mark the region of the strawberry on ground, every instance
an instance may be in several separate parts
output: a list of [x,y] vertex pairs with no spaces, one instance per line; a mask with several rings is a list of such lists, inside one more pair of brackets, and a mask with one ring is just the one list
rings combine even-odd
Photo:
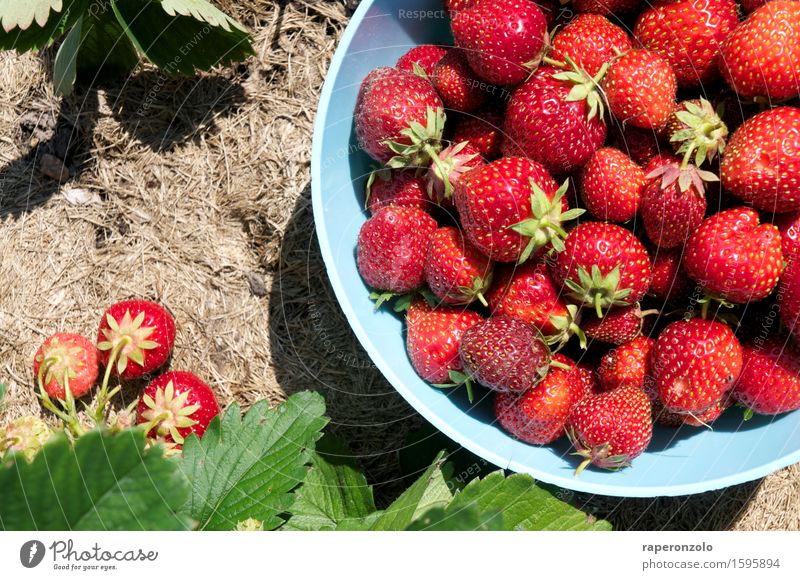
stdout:
[[424,264],[425,278],[431,290],[444,302],[451,305],[468,304],[477,299],[484,304],[488,304],[484,295],[491,284],[493,271],[493,263],[469,243],[457,227],[445,226],[436,230],[431,239]]
[[423,298],[413,301],[406,316],[407,330],[407,350],[413,367],[423,380],[437,385],[451,382],[450,371],[459,372],[463,369],[459,355],[459,347],[463,333],[469,328],[482,320],[481,316],[474,311],[440,306],[433,309]]
[[551,354],[539,331],[529,324],[519,319],[507,316],[495,316],[471,326],[462,336],[460,347],[460,355],[465,375],[493,391],[520,393],[538,383],[547,373],[551,360]]
[[603,356],[597,370],[599,382],[603,391],[608,391],[622,387],[634,387],[647,391],[646,383],[652,381],[652,352],[655,345],[655,339],[643,336],[639,336],[631,341],[620,345]]
[[427,173],[427,192],[430,198],[444,206],[452,206],[452,198],[454,189],[460,179],[462,174],[485,163],[480,152],[466,141],[445,147],[437,157],[432,160]]
[[766,298],[777,285],[782,269],[781,235],[778,229],[771,224],[761,224],[758,213],[751,209],[741,207],[720,212],[704,220],[689,239],[685,249],[684,267],[689,276],[714,295],[736,304],[744,304]]
[[456,46],[465,49],[470,66],[480,78],[490,83],[500,85],[515,85],[522,81],[538,66],[544,50],[547,33],[547,22],[542,10],[531,0],[482,0],[476,4],[456,14],[451,24]]
[[435,220],[425,212],[416,208],[390,206],[381,209],[363,224],[359,233],[357,247],[357,263],[359,272],[366,283],[374,289],[393,293],[405,293],[419,288],[424,282],[424,263],[430,241],[437,227]]
[[646,321],[647,316],[658,313],[657,310],[642,311],[638,303],[630,306],[622,305],[611,306],[601,319],[594,312],[588,311],[582,316],[581,327],[586,337],[606,343],[617,345],[627,343],[642,335]]
[[213,418],[220,414],[221,410],[215,395],[211,388],[192,373],[184,371],[170,371],[154,379],[144,390],[139,400],[137,408],[137,424],[147,425],[148,437],[166,443],[176,449],[181,449],[186,437],[193,433],[201,438]]
[[599,73],[604,64],[608,63],[612,58],[631,49],[631,41],[624,29],[612,23],[602,15],[588,13],[578,15],[557,32],[551,43],[551,49],[547,56],[548,62],[558,62],[565,65],[567,56],[589,75],[593,77]]
[[645,172],[629,157],[617,149],[604,147],[595,152],[580,174],[580,189],[582,201],[589,213],[601,220],[617,222],[625,222],[634,218],[637,214],[645,180]]
[[463,112],[472,112],[479,108],[486,102],[490,91],[493,87],[488,87],[476,77],[469,65],[464,51],[454,48],[449,51],[435,66],[430,77],[432,83],[447,109]]
[[567,433],[578,454],[584,459],[576,471],[576,475],[580,474],[587,465],[591,464],[601,468],[614,470],[627,466],[647,448],[652,436],[651,402],[643,390],[633,387],[621,387],[614,390],[582,399],[572,407],[567,420]]
[[453,143],[469,142],[485,159],[492,160],[500,156],[503,136],[501,129],[503,121],[503,113],[495,107],[489,107],[476,112],[472,115],[464,115],[459,117],[454,124]]
[[731,393],[734,398],[754,413],[772,415],[788,412],[800,408],[800,351],[787,339],[773,336],[759,342],[743,345],[743,369]]
[[563,436],[567,418],[573,405],[584,397],[584,386],[575,363],[562,354],[556,354],[553,358],[560,366],[551,366],[546,375],[538,384],[522,393],[497,393],[495,400],[495,415],[501,426],[514,437],[530,444],[543,445],[551,442]]
[[664,304],[677,302],[687,294],[689,283],[688,278],[683,267],[683,249],[658,249],[652,252],[652,265],[653,277],[648,294],[659,300]]
[[89,392],[98,378],[98,353],[95,344],[81,335],[70,333],[56,333],[45,340],[34,355],[33,371],[34,375],[46,394],[51,398],[63,401],[67,399],[66,389],[68,385],[73,398],[80,398]]
[[431,77],[435,66],[449,51],[449,47],[434,45],[420,45],[412,48],[397,60],[396,68],[403,71],[413,73],[415,72],[415,63],[429,77]]
[[424,178],[418,175],[412,170],[393,170],[385,168],[371,172],[366,185],[366,207],[371,214],[376,213],[380,208],[392,205],[395,206],[412,207],[428,211],[433,207],[433,203],[428,196],[426,190],[426,182]]
[[695,318],[673,322],[667,326],[658,337],[655,348],[653,362],[654,375],[659,398],[667,410],[679,413],[701,414],[716,403],[732,388],[742,369],[742,347],[730,328],[720,322]]

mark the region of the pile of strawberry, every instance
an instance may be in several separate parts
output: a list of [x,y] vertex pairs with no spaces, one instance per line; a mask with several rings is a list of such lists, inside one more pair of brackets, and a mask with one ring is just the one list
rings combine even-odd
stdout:
[[100,369],[105,369],[93,407],[85,403],[86,418],[98,427],[125,428],[133,424],[144,425],[150,443],[161,442],[168,451],[180,451],[187,436],[193,432],[201,438],[212,419],[220,413],[220,407],[212,389],[195,375],[185,371],[168,371],[153,379],[127,408],[119,410],[111,422],[108,407],[111,400],[121,389],[121,384],[109,389],[112,375],[119,381],[132,381],[147,378],[167,364],[175,344],[176,328],[173,316],[160,304],[143,300],[126,300],[113,305],[102,315],[96,343],[79,334],[58,333],[47,338],[35,354],[33,368],[42,405],[62,420],[67,431],[76,437],[84,433],[85,427],[78,414],[76,400],[90,393],[97,383]]
[[552,0],[446,0],[455,46],[415,46],[392,67],[375,68],[362,83],[355,111],[355,130],[361,148],[380,164],[367,180],[367,208],[371,215],[360,231],[357,247],[358,270],[379,304],[398,295],[395,310],[406,309],[407,351],[417,374],[437,388],[464,385],[472,399],[474,382],[494,392],[496,419],[512,436],[542,446],[566,434],[586,464],[612,469],[627,465],[649,446],[653,424],[708,426],[733,403],[746,408],[745,414],[781,414],[800,407],[800,352],[790,338],[800,342],[800,265],[795,266],[800,234],[800,2],[749,0],[741,6],[731,0],[573,0],[565,11]]

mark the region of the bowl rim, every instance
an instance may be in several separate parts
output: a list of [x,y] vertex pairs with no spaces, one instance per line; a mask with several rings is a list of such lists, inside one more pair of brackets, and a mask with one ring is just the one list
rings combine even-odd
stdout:
[[414,394],[373,346],[372,339],[360,323],[337,270],[324,217],[324,206],[322,190],[322,168],[320,162],[329,103],[332,95],[335,82],[349,48],[363,19],[376,0],[362,0],[348,23],[329,66],[318,103],[313,128],[311,171],[312,206],[318,242],[327,273],[338,302],[358,340],[378,369],[393,387],[415,411],[457,444],[499,467],[520,473],[526,473],[541,481],[578,492],[619,497],[640,497],[677,496],[701,493],[753,481],[800,461],[800,449],[772,461],[737,473],[697,482],[659,486],[612,485],[567,477],[526,465],[516,460],[502,457],[496,452],[483,446],[468,435],[456,430]]

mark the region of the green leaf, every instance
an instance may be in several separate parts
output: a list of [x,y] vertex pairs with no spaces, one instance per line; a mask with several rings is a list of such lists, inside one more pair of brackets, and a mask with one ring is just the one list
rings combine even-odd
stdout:
[[54,62],[53,73],[53,81],[56,94],[64,96],[72,93],[77,75],[76,66],[78,53],[81,43],[83,18],[81,17],[69,32],[59,48]]
[[296,498],[291,510],[291,517],[281,529],[309,531],[326,530],[334,530],[341,524],[346,526],[346,520],[363,520],[375,511],[372,489],[361,472],[357,468],[350,452],[342,442],[330,435],[326,435],[317,444],[308,476],[302,486],[296,491]]
[[0,403],[2,403],[3,399],[4,399],[8,389],[8,385],[3,383],[0,383]]
[[414,531],[502,531],[502,512],[481,512],[474,506],[449,508],[435,508],[429,511],[405,529]]
[[87,8],[89,0],[0,0],[0,50],[15,50],[20,53],[39,49],[50,45],[75,23]]
[[160,447],[144,450],[145,435],[143,429],[132,429],[116,434],[94,430],[79,438],[73,447],[63,434],[55,437],[42,448],[30,465],[21,455],[16,455],[0,469],[0,489],[2,493],[0,504],[0,530],[183,530],[191,527],[191,520],[179,510],[189,495],[189,483],[183,475],[176,460],[165,458]]
[[559,499],[549,491],[538,485],[529,475],[515,474],[505,478],[502,471],[497,471],[480,480],[476,479],[471,482],[456,496],[448,507],[448,512],[456,508],[466,508],[474,505],[484,514],[497,513],[502,519],[502,530],[549,530],[554,531],[607,530],[611,529],[610,524],[602,520],[593,520],[586,514]]
[[326,422],[324,401],[318,393],[302,392],[292,396],[284,403],[270,410],[267,401],[257,402],[242,419],[238,404],[231,405],[222,419],[215,417],[201,440],[194,435],[187,438],[183,451],[184,470],[192,483],[192,492],[187,510],[199,523],[200,529],[215,530],[233,530],[239,522],[251,518],[264,522],[264,529],[274,529],[284,522],[280,515],[290,507],[294,499],[292,490],[305,479],[316,441]]
[[240,24],[204,0],[111,0],[114,12],[129,38],[141,53],[168,74],[192,74],[197,70],[208,70],[215,66],[243,60],[254,53],[247,30]]
[[140,60],[135,48],[118,21],[109,4],[105,10],[89,11],[83,20],[81,44],[77,60],[77,73],[78,81],[93,86],[97,81],[126,75],[136,67]]

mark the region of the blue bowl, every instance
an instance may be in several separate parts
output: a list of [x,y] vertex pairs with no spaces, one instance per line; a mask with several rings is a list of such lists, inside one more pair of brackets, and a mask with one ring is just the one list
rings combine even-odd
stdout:
[[451,43],[448,21],[441,7],[441,0],[363,0],[346,30],[331,65],[320,100],[314,131],[312,166],[313,208],[321,251],[338,301],[360,342],[386,378],[413,408],[454,441],[490,462],[510,470],[527,473],[543,481],[577,491],[616,496],[642,497],[669,496],[697,493],[754,480],[800,460],[800,412],[776,417],[756,417],[744,424],[741,413],[731,410],[714,424],[714,430],[691,428],[674,429],[656,428],[649,450],[633,461],[633,467],[616,472],[587,469],[578,479],[573,476],[576,463],[565,440],[546,447],[529,446],[510,437],[495,424],[490,395],[470,406],[461,392],[433,389],[416,375],[406,354],[402,320],[386,309],[376,312],[356,267],[355,248],[359,229],[367,217],[363,209],[363,189],[371,161],[358,147],[353,128],[353,112],[361,80],[376,66],[391,65],[412,46],[425,43]]

